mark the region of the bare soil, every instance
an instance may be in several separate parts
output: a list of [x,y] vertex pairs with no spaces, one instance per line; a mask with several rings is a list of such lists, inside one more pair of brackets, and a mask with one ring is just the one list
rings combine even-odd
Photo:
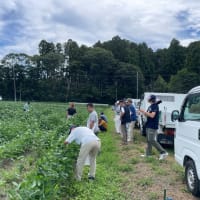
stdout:
[[144,158],[140,156],[144,151],[146,145],[145,138],[140,135],[138,131],[135,131],[135,135],[134,142],[126,146],[120,145],[121,141],[121,137],[117,134],[115,135],[118,140],[118,150],[120,161],[119,172],[122,178],[121,188],[122,192],[126,195],[126,200],[163,200],[164,194],[164,188],[167,192],[167,197],[170,197],[174,200],[197,200],[200,198],[197,198],[188,193],[184,179],[184,169],[175,162],[174,157],[174,153],[172,148],[168,149],[169,155],[164,161],[158,161],[159,154],[154,149],[153,156],[149,158]]

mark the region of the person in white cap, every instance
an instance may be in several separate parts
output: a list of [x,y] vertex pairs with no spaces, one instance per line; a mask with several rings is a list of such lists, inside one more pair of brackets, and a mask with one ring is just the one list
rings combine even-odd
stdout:
[[76,179],[79,181],[81,181],[83,169],[86,159],[89,155],[90,165],[90,170],[88,178],[89,180],[93,180],[95,179],[96,167],[96,158],[99,152],[101,147],[101,143],[100,139],[96,136],[92,130],[86,127],[74,127],[74,126],[70,129],[70,133],[66,140],[65,140],[64,144],[69,144],[73,142],[74,141],[81,146],[79,154],[77,161],[76,168]]

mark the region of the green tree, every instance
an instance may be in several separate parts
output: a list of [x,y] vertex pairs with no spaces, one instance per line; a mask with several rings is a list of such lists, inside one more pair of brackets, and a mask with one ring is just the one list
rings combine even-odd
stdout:
[[199,75],[198,74],[194,72],[188,71],[189,70],[185,68],[181,70],[176,73],[178,74],[172,76],[169,85],[169,91],[179,93],[187,93],[191,88],[196,86],[199,85],[200,79]]
[[138,78],[139,78],[138,82],[139,92],[139,96],[140,96],[144,89],[144,80],[143,75],[139,67],[136,66],[128,63],[123,63],[121,62],[117,64],[117,68],[115,72],[115,86],[117,90],[118,95],[118,98],[123,98],[128,97],[137,98],[137,72],[138,74]]
[[155,70],[154,54],[152,49],[148,47],[146,43],[143,43],[138,45],[139,59],[139,64],[138,66],[140,67],[145,78],[145,86],[152,85],[153,79],[154,81],[156,77]]
[[64,54],[66,57],[67,55],[69,59],[69,63],[70,62],[74,60],[79,60],[80,58],[80,52],[79,47],[77,43],[71,39],[70,39],[65,43],[64,44]]
[[187,50],[187,55],[186,59],[185,66],[187,69],[195,72],[199,74],[200,74],[200,41],[196,41],[198,42],[194,42],[190,44]]
[[159,75],[156,81],[154,82],[153,87],[153,91],[156,92],[161,92],[159,93],[163,92],[164,92],[164,93],[168,91],[168,86],[167,82],[163,79],[163,77]]
[[165,71],[165,75],[163,75],[166,81],[169,81],[171,75],[175,75],[177,72],[183,68],[184,68],[185,57],[186,57],[185,53],[185,48],[181,46],[179,41],[175,39],[174,38],[171,42],[169,47],[167,51],[167,57],[165,61],[165,65],[163,66]]
[[39,54],[43,56],[44,55],[45,55],[51,52],[54,53],[55,51],[55,45],[52,43],[47,42],[46,40],[42,40],[39,44]]

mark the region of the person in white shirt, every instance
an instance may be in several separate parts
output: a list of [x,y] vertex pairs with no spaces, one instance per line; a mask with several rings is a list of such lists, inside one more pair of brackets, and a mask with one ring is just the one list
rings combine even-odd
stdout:
[[121,127],[120,112],[120,107],[119,102],[118,100],[115,104],[115,119],[114,117],[115,127],[116,133],[120,134],[121,132]]
[[23,109],[25,112],[29,112],[30,110],[30,102],[26,102],[23,107]]
[[94,180],[95,179],[96,167],[96,158],[99,152],[101,147],[101,143],[100,139],[96,136],[92,130],[86,127],[72,127],[70,131],[71,132],[70,134],[65,141],[64,144],[69,144],[73,142],[74,141],[81,146],[79,154],[77,161],[76,168],[76,179],[79,181],[81,181],[82,174],[84,165],[87,157],[89,156],[90,164],[90,170],[88,179],[90,180]]
[[89,116],[87,122],[87,127],[90,129],[96,134],[99,132],[98,121],[99,121],[98,118],[97,112],[95,111],[94,106],[92,103],[88,103],[87,105],[87,109],[89,113]]

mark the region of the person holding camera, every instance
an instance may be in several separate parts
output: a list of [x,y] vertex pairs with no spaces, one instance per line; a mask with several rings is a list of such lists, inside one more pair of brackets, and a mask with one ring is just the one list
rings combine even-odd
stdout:
[[147,146],[146,150],[146,154],[141,156],[150,156],[152,153],[152,146],[154,146],[160,153],[159,161],[164,159],[169,155],[157,141],[157,133],[159,122],[159,108],[158,104],[156,100],[156,96],[154,95],[150,95],[149,99],[148,97],[148,102],[151,104],[147,110],[147,111],[140,109],[139,111],[144,115],[147,117],[147,121],[145,125],[146,127]]

